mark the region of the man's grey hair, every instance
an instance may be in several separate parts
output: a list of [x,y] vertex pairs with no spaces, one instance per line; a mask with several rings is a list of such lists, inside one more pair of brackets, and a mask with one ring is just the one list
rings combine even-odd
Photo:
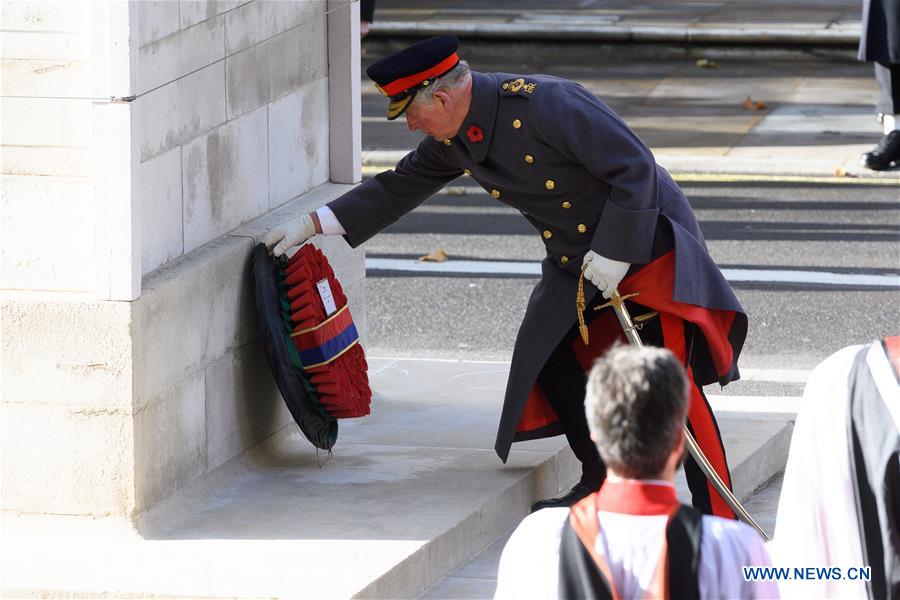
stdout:
[[590,372],[587,384],[585,407],[588,424],[601,456],[608,466],[623,477],[639,479],[654,478],[662,472],[681,435],[688,407],[688,386],[684,368],[671,352],[663,348],[648,347],[640,349],[616,344],[607,354],[596,361]]
[[443,75],[439,77],[429,86],[418,91],[413,101],[429,109],[433,104],[433,94],[438,91],[458,88],[464,85],[470,73],[470,68],[468,63],[461,59],[458,64],[452,69]]

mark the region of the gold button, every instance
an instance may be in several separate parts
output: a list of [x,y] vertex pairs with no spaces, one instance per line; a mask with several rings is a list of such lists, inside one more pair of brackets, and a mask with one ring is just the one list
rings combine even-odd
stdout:
[[471,176],[472,175],[472,171],[468,169],[464,169],[464,173],[469,176]]
[[512,125],[515,129],[519,129],[520,128],[522,124],[520,120],[519,119],[515,119],[512,123]]
[[449,146],[450,144],[451,146],[452,142],[450,139],[445,138],[443,141],[444,144]]
[[566,264],[569,262],[569,257],[565,256],[562,256],[560,259],[561,264],[565,265]]
[[509,88],[509,84],[510,83],[506,82],[502,84],[502,88],[503,90],[507,90]]
[[495,199],[499,199],[501,195],[499,191],[495,189],[492,189],[490,193],[491,197]]
[[545,184],[547,189],[549,190],[553,190],[555,187],[555,182],[552,180],[547,180]]
[[563,207],[561,208],[567,209],[571,208],[572,204],[568,201],[564,201],[561,206]]
[[579,224],[577,228],[579,233],[585,233],[587,230],[587,228],[585,224]]
[[528,163],[530,164],[534,162],[534,157],[530,155],[526,154],[524,157],[524,160]]
[[549,239],[553,236],[552,231],[548,230],[544,230],[543,232],[543,236],[545,239]]

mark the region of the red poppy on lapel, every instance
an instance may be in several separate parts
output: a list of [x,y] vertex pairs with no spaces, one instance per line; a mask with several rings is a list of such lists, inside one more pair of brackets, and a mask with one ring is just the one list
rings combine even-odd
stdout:
[[467,136],[471,142],[476,143],[482,141],[484,137],[483,130],[476,125],[471,125],[467,131]]

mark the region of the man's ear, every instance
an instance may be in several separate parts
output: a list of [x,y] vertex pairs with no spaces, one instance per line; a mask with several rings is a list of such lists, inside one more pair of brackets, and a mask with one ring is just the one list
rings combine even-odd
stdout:
[[683,434],[678,436],[678,441],[674,450],[678,455],[683,455],[686,449],[686,438]]
[[443,90],[439,90],[432,94],[434,99],[441,107],[442,111],[446,112],[450,112],[453,105],[453,101],[451,97],[447,92]]

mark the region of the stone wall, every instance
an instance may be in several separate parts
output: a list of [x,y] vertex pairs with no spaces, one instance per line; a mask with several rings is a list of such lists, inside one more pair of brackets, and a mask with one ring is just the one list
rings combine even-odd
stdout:
[[2,71],[0,117],[2,121],[2,257],[0,263],[3,288],[85,292],[93,290],[94,249],[93,184],[94,162],[92,136],[92,10],[88,3],[45,3],[3,2],[0,6],[0,22],[2,26]]
[[136,110],[140,125],[140,150],[142,190],[142,273],[146,274],[173,259],[187,253],[329,180],[329,118],[326,1],[322,0],[182,3],[167,1],[138,3],[140,20]]
[[2,455],[2,510],[30,513],[113,515],[129,514],[134,506],[133,373],[130,302],[96,301],[81,295],[39,292],[4,293],[0,299],[0,320],[2,324],[2,410],[0,417],[0,451]]
[[[250,288],[247,256],[259,237],[271,226],[301,212],[307,212],[351,187],[328,183],[273,212],[207,244],[144,277],[142,297],[133,303],[135,426],[135,470],[136,510],[143,511],[183,486],[229,460],[292,421],[274,385],[262,348],[257,341],[255,307]],[[326,253],[349,298],[351,311],[358,326],[365,332],[364,261],[362,250],[349,250],[342,238],[323,238],[315,241]]]
[[[347,0],[167,1],[78,3],[4,2],[2,6],[3,116],[2,274],[2,505],[6,512],[134,516],[291,423],[258,346],[246,258],[262,232],[290,217],[328,202],[359,180],[359,100],[358,5]],[[338,238],[319,240],[346,289],[359,330],[365,333],[364,258]]]

